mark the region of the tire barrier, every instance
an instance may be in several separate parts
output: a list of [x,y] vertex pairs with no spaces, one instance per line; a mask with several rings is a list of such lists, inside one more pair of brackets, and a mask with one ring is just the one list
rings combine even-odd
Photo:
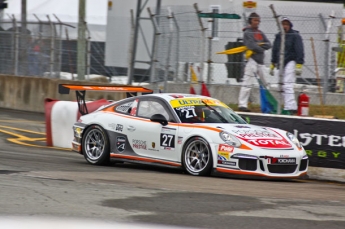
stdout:
[[[46,131],[46,138],[47,146],[51,146],[65,148],[71,148],[71,143],[73,139],[73,134],[72,127],[75,122],[79,119],[81,115],[78,109],[78,102],[56,100],[47,98],[45,101],[45,109]],[[89,113],[97,110],[100,106],[109,104],[112,102],[104,99],[93,101],[86,103],[87,108]]]

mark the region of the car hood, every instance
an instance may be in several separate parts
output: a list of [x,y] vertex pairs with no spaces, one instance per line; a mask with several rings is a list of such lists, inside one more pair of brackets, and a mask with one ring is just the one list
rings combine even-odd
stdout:
[[247,124],[220,124],[208,124],[208,126],[216,127],[225,131],[235,136],[239,139],[250,144],[251,145],[256,146],[260,148],[271,149],[289,149],[293,148],[289,140],[287,139],[285,131],[273,128],[258,126]]

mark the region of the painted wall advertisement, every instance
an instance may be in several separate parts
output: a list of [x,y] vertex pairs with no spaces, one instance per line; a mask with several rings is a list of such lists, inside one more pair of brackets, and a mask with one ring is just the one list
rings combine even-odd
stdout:
[[247,114],[241,114],[250,120],[250,124],[279,128],[295,134],[305,149],[309,157],[310,161],[309,166],[345,169],[345,121],[341,120],[330,120],[293,116],[261,115]]

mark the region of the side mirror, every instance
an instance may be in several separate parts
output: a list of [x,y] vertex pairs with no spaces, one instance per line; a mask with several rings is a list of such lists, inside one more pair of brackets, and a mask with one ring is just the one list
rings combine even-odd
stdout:
[[155,114],[151,116],[150,120],[154,122],[158,122],[164,126],[168,124],[168,122],[165,117],[166,116],[164,116],[161,114]]

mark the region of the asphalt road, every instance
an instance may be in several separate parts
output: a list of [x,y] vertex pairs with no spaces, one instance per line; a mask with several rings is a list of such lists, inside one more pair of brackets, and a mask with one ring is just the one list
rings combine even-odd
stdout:
[[305,228],[322,229],[345,228],[345,184],[307,180],[285,181],[264,181],[215,177],[196,177],[185,174],[179,170],[128,164],[113,164],[109,166],[93,166],[88,164],[81,155],[65,150],[52,149],[44,146],[44,114],[29,113],[0,109],[0,217],[15,216],[27,216],[32,217],[51,216],[64,218],[95,219],[107,222],[117,222],[171,225],[181,227],[208,228],[259,228]]

